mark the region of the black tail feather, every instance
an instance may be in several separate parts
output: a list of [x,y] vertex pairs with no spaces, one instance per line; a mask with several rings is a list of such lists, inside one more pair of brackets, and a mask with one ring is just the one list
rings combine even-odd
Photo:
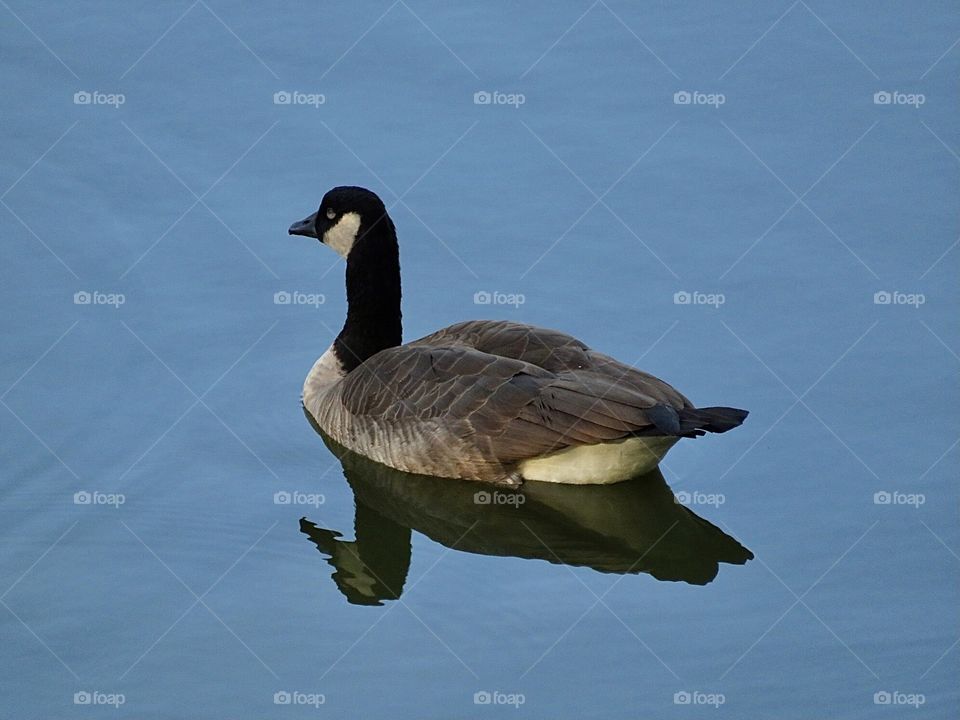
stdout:
[[722,433],[739,426],[749,414],[746,410],[724,407],[688,408],[677,410],[661,405],[657,405],[645,411],[652,424],[630,434],[636,436],[663,436],[696,437],[711,433]]
[[748,411],[740,409],[725,407],[710,407],[706,408],[687,408],[679,411],[680,425],[680,435],[691,436],[701,435],[705,432],[722,433],[739,426],[748,415]]

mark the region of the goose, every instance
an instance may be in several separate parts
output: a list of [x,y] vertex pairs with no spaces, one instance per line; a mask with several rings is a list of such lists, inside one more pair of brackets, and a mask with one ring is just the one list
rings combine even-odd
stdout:
[[399,249],[395,226],[380,198],[373,191],[352,185],[329,189],[316,212],[289,227],[289,234],[318,239],[346,260],[347,317],[341,332],[310,369],[303,386],[302,405],[313,422],[338,444],[373,461],[409,473],[517,486],[527,480],[572,484],[611,484],[652,471],[678,439],[725,432],[740,425],[749,413],[729,407],[698,408],[665,381],[606,356],[566,333],[511,321],[473,320],[458,323],[404,345],[402,341]]

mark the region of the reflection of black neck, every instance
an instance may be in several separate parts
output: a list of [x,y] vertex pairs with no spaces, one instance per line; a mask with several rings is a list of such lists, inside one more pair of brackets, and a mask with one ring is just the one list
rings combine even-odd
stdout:
[[351,604],[364,605],[381,605],[383,600],[395,600],[401,596],[411,560],[411,530],[389,519],[362,503],[357,502],[355,520],[355,540],[351,542],[339,539],[340,533],[319,527],[305,518],[300,519],[300,529],[317,547],[320,552],[330,556],[327,562],[336,569],[332,576],[340,590]]
[[401,310],[401,289],[398,245],[394,226],[389,216],[385,214],[368,225],[365,221],[360,225],[356,241],[347,258],[346,283],[348,310],[346,321],[334,344],[335,351],[346,372],[350,372],[368,358],[381,350],[400,345],[402,341]]

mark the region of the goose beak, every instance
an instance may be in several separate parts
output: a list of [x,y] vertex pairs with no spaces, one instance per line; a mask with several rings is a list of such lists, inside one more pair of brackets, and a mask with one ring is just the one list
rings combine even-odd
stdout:
[[289,235],[299,235],[313,238],[317,238],[315,224],[317,213],[314,213],[306,218],[291,225],[288,231]]

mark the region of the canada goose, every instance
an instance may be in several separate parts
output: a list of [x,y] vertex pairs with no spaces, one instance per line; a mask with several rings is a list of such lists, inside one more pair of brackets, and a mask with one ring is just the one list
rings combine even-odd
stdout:
[[317,238],[346,259],[347,318],[340,334],[311,368],[303,387],[303,405],[319,427],[340,444],[375,461],[406,472],[514,485],[526,480],[579,484],[612,484],[651,470],[680,438],[727,431],[741,424],[748,411],[724,407],[696,408],[669,384],[591,349],[577,339],[560,332],[507,321],[474,320],[456,324],[402,346],[399,252],[395,227],[378,195],[364,188],[344,186],[327,191],[317,212],[289,227],[290,234]]

